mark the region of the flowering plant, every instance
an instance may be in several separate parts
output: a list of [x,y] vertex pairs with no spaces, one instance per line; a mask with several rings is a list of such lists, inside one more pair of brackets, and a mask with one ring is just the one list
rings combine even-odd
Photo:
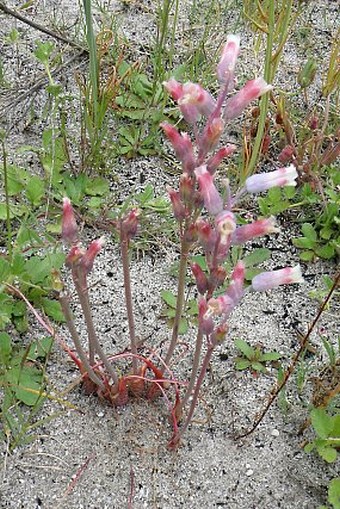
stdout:
[[[176,309],[171,338],[165,358],[155,362],[139,354],[136,342],[128,253],[130,241],[137,231],[139,211],[134,209],[123,216],[115,225],[119,233],[124,276],[125,296],[131,345],[124,355],[132,359],[132,372],[118,376],[113,364],[122,354],[109,357],[103,351],[95,332],[90,309],[87,281],[87,276],[92,268],[95,257],[103,246],[103,239],[96,240],[85,250],[80,246],[77,226],[69,199],[64,198],[62,237],[71,246],[66,263],[71,269],[74,283],[84,315],[88,334],[88,353],[83,349],[71,315],[67,295],[63,290],[60,294],[60,300],[78,355],[72,354],[82,373],[85,386],[88,391],[94,391],[115,405],[126,404],[129,395],[144,395],[151,399],[163,392],[170,405],[166,391],[172,383],[176,391],[175,403],[171,407],[174,426],[174,433],[169,445],[173,448],[178,445],[192,418],[201,386],[214,349],[225,340],[228,330],[228,318],[245,293],[245,265],[240,259],[230,274],[226,273],[225,262],[231,247],[277,231],[274,218],[260,219],[239,227],[234,212],[235,206],[246,193],[259,193],[275,186],[296,186],[297,173],[294,166],[280,168],[269,173],[254,175],[246,179],[243,187],[232,194],[228,180],[223,181],[224,193],[220,193],[215,183],[217,169],[222,160],[230,156],[237,147],[228,145],[217,148],[226,124],[240,114],[251,101],[270,91],[272,87],[261,78],[248,81],[241,90],[229,98],[229,94],[234,87],[234,73],[239,50],[239,36],[230,35],[223,50],[221,59],[217,67],[217,74],[221,87],[216,100],[198,84],[190,83],[181,84],[172,78],[163,85],[177,103],[184,118],[192,127],[194,142],[187,133],[181,133],[173,126],[164,122],[161,126],[182,165],[182,170],[178,190],[168,189],[174,215],[178,224],[180,243],[180,255]],[[197,335],[190,377],[185,390],[182,395],[169,369],[178,340],[178,332],[184,304],[185,280],[191,251],[198,245],[203,249],[207,269],[203,270],[196,262],[190,265],[199,294]],[[300,282],[302,278],[300,266],[261,273],[254,277],[248,291],[265,291],[281,285]],[[217,297],[216,292],[223,284],[226,290]],[[202,354],[203,341],[207,342],[206,352]],[[201,118],[205,119],[205,125],[199,130]],[[191,396],[191,403],[185,416],[186,408]],[[152,373],[152,377],[147,376],[148,371]]]

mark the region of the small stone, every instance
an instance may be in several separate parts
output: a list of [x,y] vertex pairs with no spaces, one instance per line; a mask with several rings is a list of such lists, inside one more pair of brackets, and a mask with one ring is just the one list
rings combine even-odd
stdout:
[[98,411],[96,415],[101,418],[102,417],[104,417],[105,413],[104,411]]
[[252,469],[248,469],[246,472],[246,476],[250,476],[253,475],[254,471]]
[[279,431],[277,429],[273,429],[271,433],[272,436],[277,437],[279,436]]

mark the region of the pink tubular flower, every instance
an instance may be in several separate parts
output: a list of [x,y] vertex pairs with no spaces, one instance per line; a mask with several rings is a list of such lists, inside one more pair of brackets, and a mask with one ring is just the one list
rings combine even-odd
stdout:
[[215,148],[218,143],[224,127],[224,121],[220,118],[215,118],[210,122],[208,122],[204,130],[201,138],[199,144],[200,152],[206,154]]
[[201,115],[208,117],[212,112],[215,109],[216,103],[212,96],[204,89],[200,85],[190,82],[183,84],[183,95],[179,98],[178,103],[181,111],[185,119],[188,123],[193,123],[197,121]]
[[180,194],[179,192],[172,189],[172,188],[168,187],[167,190],[169,196],[172,204],[173,213],[176,220],[180,221],[184,220],[187,214],[186,213],[186,209],[182,202],[180,198]]
[[210,299],[207,304],[208,304],[207,310],[205,314],[206,318],[214,316],[224,315],[224,319],[228,318],[232,311],[242,298],[244,290],[245,266],[243,262],[239,261],[236,265],[232,274],[232,280],[225,294],[218,297]]
[[188,134],[186,133],[181,133],[173,126],[164,121],[160,126],[171,143],[175,151],[177,158],[182,162],[184,171],[189,173],[193,171],[195,167],[195,160],[192,143]]
[[204,294],[205,294],[208,289],[208,280],[206,275],[200,266],[196,263],[192,263],[191,265],[191,269],[193,274],[195,278],[197,288],[199,293],[203,295]]
[[273,187],[296,186],[296,180],[298,176],[297,170],[294,165],[290,165],[290,166],[276,170],[272,172],[264,174],[257,174],[247,178],[245,184],[247,192],[252,193],[258,193],[266,190]]
[[236,224],[235,217],[233,213],[229,211],[223,210],[216,216],[215,221],[216,229],[220,236],[220,242],[223,244],[227,244],[230,237],[236,228]]
[[211,316],[207,315],[207,304],[205,299],[201,298],[198,303],[198,312],[199,324],[201,329],[203,333],[207,334],[211,334],[214,328],[214,324],[212,319]]
[[275,217],[270,217],[270,218],[258,220],[250,224],[238,227],[233,233],[231,239],[231,245],[240,245],[254,238],[266,235],[280,231],[276,226]]
[[217,239],[216,233],[209,223],[202,219],[198,219],[195,224],[197,233],[198,239],[202,246],[205,251],[211,251],[216,243],[216,237]]
[[138,229],[139,217],[141,212],[139,209],[135,208],[131,210],[130,210],[126,215],[121,221],[121,235],[129,239],[133,238],[136,234]]
[[73,245],[70,250],[66,258],[66,259],[65,263],[67,267],[71,267],[79,263],[85,253],[84,249],[83,249],[76,245]]
[[252,286],[253,290],[258,291],[265,291],[286,284],[299,283],[303,281],[300,264],[292,268],[288,267],[283,269],[272,271],[262,273],[256,276],[252,280]]
[[231,120],[239,116],[242,112],[249,104],[252,101],[258,98],[264,94],[272,89],[272,86],[266,83],[266,81],[262,78],[258,78],[253,80],[248,81],[244,87],[234,96],[228,101],[225,108],[224,117],[227,120]]
[[78,240],[78,229],[73,209],[69,198],[65,197],[63,199],[62,229],[62,236],[63,240],[70,244],[75,244]]
[[217,67],[217,73],[218,79],[221,84],[230,84],[233,79],[236,62],[239,54],[240,48],[240,37],[237,35],[230,35],[227,37],[227,41],[223,49],[221,59]]
[[219,165],[224,158],[229,156],[230,155],[236,150],[236,146],[231,144],[228,145],[220,149],[208,160],[207,165],[207,169],[210,174],[213,175],[216,171]]
[[207,165],[202,165],[195,170],[195,174],[199,185],[199,190],[203,198],[205,206],[209,213],[216,215],[223,210],[223,201],[213,182],[213,177],[207,170]]
[[95,240],[91,242],[87,250],[81,260],[81,265],[87,274],[92,270],[95,257],[97,256],[105,243],[105,238],[103,237],[99,237],[101,238]]
[[171,96],[173,100],[177,102],[182,96],[183,94],[183,85],[173,78],[172,78],[166,82],[163,82],[163,84],[166,89]]

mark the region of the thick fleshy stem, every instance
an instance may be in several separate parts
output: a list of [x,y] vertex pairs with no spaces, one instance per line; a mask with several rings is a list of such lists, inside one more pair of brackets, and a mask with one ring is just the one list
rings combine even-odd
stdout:
[[133,374],[137,374],[138,369],[136,356],[137,352],[137,344],[135,332],[135,326],[133,308],[132,294],[131,289],[131,283],[129,263],[129,258],[128,254],[129,242],[127,238],[124,238],[124,234],[121,234],[121,251],[123,270],[124,283],[125,301],[126,308],[128,320],[129,333],[130,339],[131,351],[133,355],[132,360]]
[[81,267],[73,267],[72,274],[79,301],[83,312],[88,334],[89,346],[89,354],[90,364],[94,365],[94,353],[97,352],[113,381],[116,386],[118,383],[118,376],[107,358],[100,344],[96,334],[93,322],[89,300],[86,276]]
[[177,297],[176,308],[172,332],[172,336],[171,341],[165,360],[165,364],[168,365],[173,354],[178,340],[179,325],[182,314],[184,303],[185,285],[185,281],[187,270],[189,248],[189,244],[184,237],[188,227],[188,221],[184,230],[184,235],[181,240],[181,250],[179,266],[179,270],[177,292]]
[[197,380],[193,396],[188,414],[186,419],[183,425],[180,429],[174,436],[171,441],[170,444],[177,447],[182,437],[190,423],[196,406],[201,386],[206,374],[207,369],[210,363],[211,357],[216,345],[216,342],[209,342],[207,351],[204,357],[200,373]]
[[94,372],[84,351],[76,328],[74,322],[69,304],[69,298],[65,294],[61,293],[59,295],[59,300],[66,322],[66,324],[70,333],[75,347],[83,366],[89,377],[93,382],[101,388],[104,389],[104,385],[98,376]]

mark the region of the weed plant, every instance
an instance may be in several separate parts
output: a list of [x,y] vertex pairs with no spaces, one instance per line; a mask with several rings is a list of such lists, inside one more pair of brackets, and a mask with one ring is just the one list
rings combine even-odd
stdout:
[[[171,124],[163,122],[161,126],[182,166],[178,190],[168,189],[174,217],[178,225],[180,249],[176,303],[173,302],[174,309],[171,338],[164,359],[143,356],[138,351],[130,271],[129,247],[138,230],[140,211],[136,208],[124,212],[114,223],[119,238],[124,277],[125,301],[129,328],[130,348],[123,353],[108,355],[103,351],[93,322],[87,278],[97,256],[104,244],[103,238],[92,241],[86,249],[82,247],[75,215],[69,198],[64,198],[63,209],[62,238],[69,248],[65,263],[70,270],[83,314],[88,336],[87,350],[83,347],[70,310],[69,297],[66,286],[59,293],[59,299],[76,351],[69,352],[82,373],[84,387],[88,393],[94,392],[114,405],[125,405],[131,396],[143,396],[150,400],[163,394],[171,410],[174,432],[168,447],[176,448],[192,419],[202,384],[214,350],[225,340],[228,334],[228,318],[246,292],[269,290],[282,284],[297,283],[302,280],[300,266],[261,273],[252,278],[250,287],[245,286],[245,263],[236,258],[232,267],[226,265],[232,246],[239,246],[252,239],[278,231],[274,219],[260,219],[252,223],[239,226],[233,210],[242,197],[248,193],[257,194],[274,187],[296,186],[297,173],[294,166],[282,167],[268,173],[248,177],[243,186],[233,193],[227,180],[222,181],[222,194],[215,183],[218,167],[222,160],[231,156],[236,147],[230,145],[217,149],[220,138],[226,125],[241,114],[250,102],[269,92],[272,87],[261,78],[250,81],[234,95],[229,96],[234,87],[235,69],[239,48],[239,36],[229,36],[217,68],[220,90],[217,100],[199,85],[189,82],[183,85],[173,78],[164,83],[165,87],[179,107],[184,118],[191,127],[193,139],[186,133],[181,133]],[[192,357],[191,374],[184,391],[180,390],[181,382],[174,378],[173,356],[178,343],[180,325],[184,310],[186,278],[189,262],[199,295],[196,345]],[[198,245],[202,250],[205,261],[205,270],[196,262],[190,262],[193,251]],[[131,370],[122,375],[115,364],[122,358],[131,360]],[[171,396],[170,386],[175,390],[174,402]],[[56,288],[63,286],[60,280]],[[223,293],[218,290],[224,286]]]

